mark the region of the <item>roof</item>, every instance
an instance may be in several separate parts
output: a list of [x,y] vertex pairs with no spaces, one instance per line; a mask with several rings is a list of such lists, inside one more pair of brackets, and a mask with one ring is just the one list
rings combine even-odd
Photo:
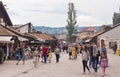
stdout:
[[80,31],[82,32],[91,31],[95,31],[95,27],[89,26],[91,27],[87,27]]
[[51,36],[51,35],[40,32],[32,32],[30,33],[26,33],[26,34],[35,38],[37,38],[35,39],[41,41],[52,40],[56,40],[55,37]]
[[17,35],[6,28],[4,28],[6,27],[0,24],[0,36],[7,36],[5,35],[9,36],[7,35],[12,36]]
[[1,0],[0,3],[0,18],[3,18],[4,22],[5,21],[8,26],[13,26],[13,24],[12,23],[6,10],[3,3],[2,2]]
[[20,37],[35,39],[32,37],[28,36],[16,31],[16,30],[13,29],[9,27],[6,27],[0,24],[0,36],[22,36]]
[[29,23],[31,22],[27,23],[23,25],[16,25],[13,27],[11,28],[17,29],[21,28],[25,26],[29,26],[33,24]]
[[66,35],[60,35],[56,37],[60,40],[66,40],[67,36],[66,38]]
[[91,37],[93,38],[98,36],[111,30],[119,26],[120,26],[120,23],[119,23],[115,25],[111,28],[110,29],[101,31]]

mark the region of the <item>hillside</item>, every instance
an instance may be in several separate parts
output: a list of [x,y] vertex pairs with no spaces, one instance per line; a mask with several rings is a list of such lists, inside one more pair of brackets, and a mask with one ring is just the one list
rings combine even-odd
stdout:
[[[33,26],[33,27],[35,30],[40,31],[44,33],[51,34],[55,36],[63,34],[66,34],[67,32],[65,27],[58,27],[57,28],[55,27],[56,28],[52,27],[38,26]],[[85,28],[86,27],[77,27],[78,32],[82,31],[81,30]],[[96,28],[95,26],[96,30],[100,30],[100,26],[96,26]]]

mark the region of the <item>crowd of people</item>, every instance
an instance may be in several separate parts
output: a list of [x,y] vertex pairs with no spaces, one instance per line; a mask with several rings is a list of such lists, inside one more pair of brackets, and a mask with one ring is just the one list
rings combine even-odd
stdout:
[[56,63],[60,62],[59,61],[60,54],[61,50],[59,46],[56,46],[53,52],[50,45],[33,46],[31,47],[26,47],[23,45],[21,45],[17,48],[16,49],[14,52],[15,58],[16,56],[17,62],[16,64],[17,66],[22,59],[24,65],[26,59],[33,59],[33,63],[35,63],[35,68],[37,65],[38,61],[42,61],[41,62],[46,64],[47,60],[50,64],[51,62],[52,54],[54,51],[56,58]]
[[[108,62],[107,51],[104,44],[104,46],[102,46],[101,50],[102,50],[101,52],[99,46],[97,46],[97,45],[93,43],[94,44],[73,44],[63,45],[63,47],[59,46],[61,45],[56,45],[55,50],[54,48],[54,52],[52,51],[50,46],[46,45],[39,46],[35,46],[30,48],[31,47],[25,47],[22,45],[19,46],[21,47],[16,48],[16,52],[15,50],[17,57],[17,61],[16,65],[18,65],[20,60],[22,60],[24,65],[26,57],[31,58],[33,58],[33,62],[35,67],[37,67],[38,62],[41,61],[41,62],[46,64],[47,60],[50,64],[51,63],[52,53],[54,53],[56,58],[56,63],[59,63],[60,53],[63,52],[67,52],[65,53],[69,54],[69,60],[76,60],[77,58],[78,53],[79,55],[81,54],[82,63],[83,67],[83,74],[86,74],[86,68],[89,72],[90,74],[91,72],[91,68],[95,69],[94,70],[94,74],[97,75],[98,67],[99,65],[102,69],[102,77],[104,77],[105,73],[106,67],[108,67]],[[29,54],[25,55],[25,51],[29,52],[27,53]],[[65,46],[67,47],[64,47]]]
[[[69,45],[68,51],[69,53],[69,59],[73,59],[71,60],[77,59],[77,54],[79,54],[80,53],[82,57],[83,70],[83,74],[87,73],[86,72],[86,68],[89,72],[90,74],[91,72],[91,68],[93,68],[95,76],[96,74],[97,76],[98,67],[99,65],[102,69],[102,77],[104,77],[105,73],[106,67],[108,67],[108,62],[107,51],[104,44],[104,47],[103,45],[100,52],[100,50],[99,46],[96,45],[98,44],[93,44],[95,43],[91,44],[87,44],[86,45],[84,44],[83,44],[79,45],[81,44],[75,45],[73,44]],[[88,63],[89,61],[89,65]]]

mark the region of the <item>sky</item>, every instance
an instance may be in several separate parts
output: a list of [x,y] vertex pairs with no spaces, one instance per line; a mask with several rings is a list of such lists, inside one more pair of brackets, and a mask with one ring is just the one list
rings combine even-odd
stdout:
[[66,21],[68,17],[67,16],[68,9],[68,5],[70,2],[74,3],[75,8],[77,17],[77,24],[75,25],[82,26],[99,26],[105,24],[112,24],[112,19],[114,12],[119,12],[120,2],[120,0],[0,0],[4,3],[3,4],[7,5],[6,9],[12,22],[14,25],[19,24],[25,24],[29,22],[31,22],[34,26],[38,26],[55,27],[65,27],[63,26],[67,25],[67,21]]

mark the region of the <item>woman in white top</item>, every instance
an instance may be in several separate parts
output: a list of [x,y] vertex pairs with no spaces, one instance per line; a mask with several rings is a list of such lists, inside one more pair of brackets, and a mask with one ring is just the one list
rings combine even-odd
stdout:
[[60,49],[57,45],[55,49],[56,63],[60,62],[59,61],[60,55]]
[[86,67],[89,72],[90,74],[90,70],[87,64],[89,57],[89,53],[87,49],[88,48],[84,46],[82,52],[82,57],[83,69],[83,74],[87,73],[86,72]]

